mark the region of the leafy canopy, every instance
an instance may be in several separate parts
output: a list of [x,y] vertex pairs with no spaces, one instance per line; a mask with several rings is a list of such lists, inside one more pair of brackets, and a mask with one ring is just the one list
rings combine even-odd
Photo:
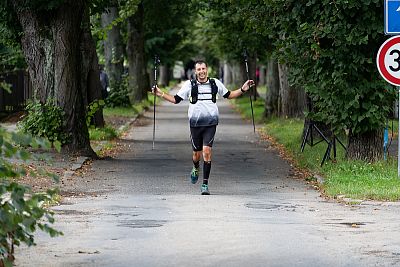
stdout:
[[272,50],[274,57],[282,63],[290,65],[292,83],[302,86],[309,92],[313,99],[318,111],[313,115],[315,119],[326,122],[338,130],[346,128],[355,134],[364,133],[382,128],[389,113],[395,96],[394,88],[383,81],[378,73],[375,63],[376,54],[380,46],[386,38],[383,33],[383,2],[379,0],[358,1],[354,0],[309,0],[305,1],[287,0],[265,0],[261,1],[249,1],[253,4],[254,18],[247,21],[248,26],[274,41]]

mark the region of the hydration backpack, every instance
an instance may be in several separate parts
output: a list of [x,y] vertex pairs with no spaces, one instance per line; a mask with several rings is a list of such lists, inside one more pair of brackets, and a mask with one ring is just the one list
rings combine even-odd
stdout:
[[211,92],[209,93],[199,93],[202,94],[211,94],[211,98],[207,99],[199,99],[198,96],[198,85],[196,80],[194,79],[193,79],[189,82],[191,82],[191,96],[189,100],[191,104],[193,104],[197,103],[198,100],[202,101],[205,100],[212,100],[213,103],[216,103],[216,96],[218,92],[218,87],[214,79],[209,79],[209,81],[211,88]]

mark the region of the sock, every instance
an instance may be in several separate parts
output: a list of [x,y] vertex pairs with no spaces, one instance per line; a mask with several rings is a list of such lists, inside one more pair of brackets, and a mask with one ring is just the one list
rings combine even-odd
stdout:
[[204,161],[203,170],[203,184],[204,184],[208,185],[208,181],[210,173],[211,167],[211,161]]
[[200,161],[194,162],[196,161],[193,161],[194,167],[197,169],[199,169]]

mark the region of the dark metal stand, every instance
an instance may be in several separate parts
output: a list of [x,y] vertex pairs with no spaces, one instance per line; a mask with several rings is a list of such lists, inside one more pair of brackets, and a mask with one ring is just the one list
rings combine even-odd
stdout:
[[[325,141],[328,145],[326,151],[322,160],[321,165],[322,166],[327,159],[331,159],[331,156],[330,158],[332,147],[333,149],[333,158],[336,159],[336,140],[346,151],[346,149],[343,143],[334,135],[333,135],[331,140],[329,140],[315,124],[314,121],[310,120],[312,121],[308,122],[306,133],[304,134],[301,146],[301,152],[303,152],[306,144],[308,144],[312,147],[316,145],[321,142]],[[313,130],[314,130],[320,135],[322,139],[315,143],[314,144],[313,134]],[[310,141],[307,141],[307,140],[310,135]]]

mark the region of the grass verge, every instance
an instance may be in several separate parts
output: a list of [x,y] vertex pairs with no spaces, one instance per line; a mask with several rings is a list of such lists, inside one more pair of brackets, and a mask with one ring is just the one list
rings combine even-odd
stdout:
[[258,98],[255,102],[253,98],[252,103],[250,102],[250,98],[247,94],[242,97],[230,100],[237,108],[244,118],[251,119],[252,119],[252,116],[251,103],[253,105],[253,109],[254,119],[256,123],[259,123],[263,121],[264,104],[264,100],[262,98]]
[[[321,167],[320,165],[327,147],[327,143],[323,142],[311,147],[307,144],[302,154],[301,151],[302,134],[304,121],[299,119],[280,119],[276,118],[265,121],[262,131],[284,147],[285,153],[296,166],[309,172],[323,176],[325,182],[321,185],[321,189],[328,197],[337,198],[347,198],[365,200],[396,201],[400,199],[400,180],[397,176],[397,161],[391,157],[386,161],[380,161],[373,164],[359,161],[350,161],[345,159],[345,150],[339,145],[337,145],[337,155],[336,160],[329,160]],[[250,118],[251,115],[248,110],[248,98],[241,98],[233,101],[236,106],[245,117]],[[254,108],[256,120],[261,121],[263,110],[262,108]],[[314,177],[304,177],[311,180]]]
[[106,123],[105,127],[101,128],[95,128],[93,127],[89,128],[89,137],[91,141],[91,144],[96,153],[101,156],[105,156],[113,153],[115,147],[116,150],[116,144],[115,139],[120,137],[128,128],[132,118],[133,118],[144,112],[150,105],[153,105],[153,95],[149,94],[148,99],[150,100],[145,100],[137,104],[127,107],[112,107],[114,108],[107,107],[103,109],[103,115],[106,122],[111,122],[108,124]]
[[110,126],[106,126],[102,128],[90,128],[89,130],[89,134],[90,140],[96,141],[111,140],[118,137],[118,135],[117,130]]
[[[111,108],[107,107],[103,109],[103,116],[108,117],[112,116],[127,117],[132,117],[143,112],[144,110],[152,104],[152,98],[151,100],[144,100],[140,103],[127,107],[115,107]],[[150,96],[149,95],[149,99],[152,97]]]

